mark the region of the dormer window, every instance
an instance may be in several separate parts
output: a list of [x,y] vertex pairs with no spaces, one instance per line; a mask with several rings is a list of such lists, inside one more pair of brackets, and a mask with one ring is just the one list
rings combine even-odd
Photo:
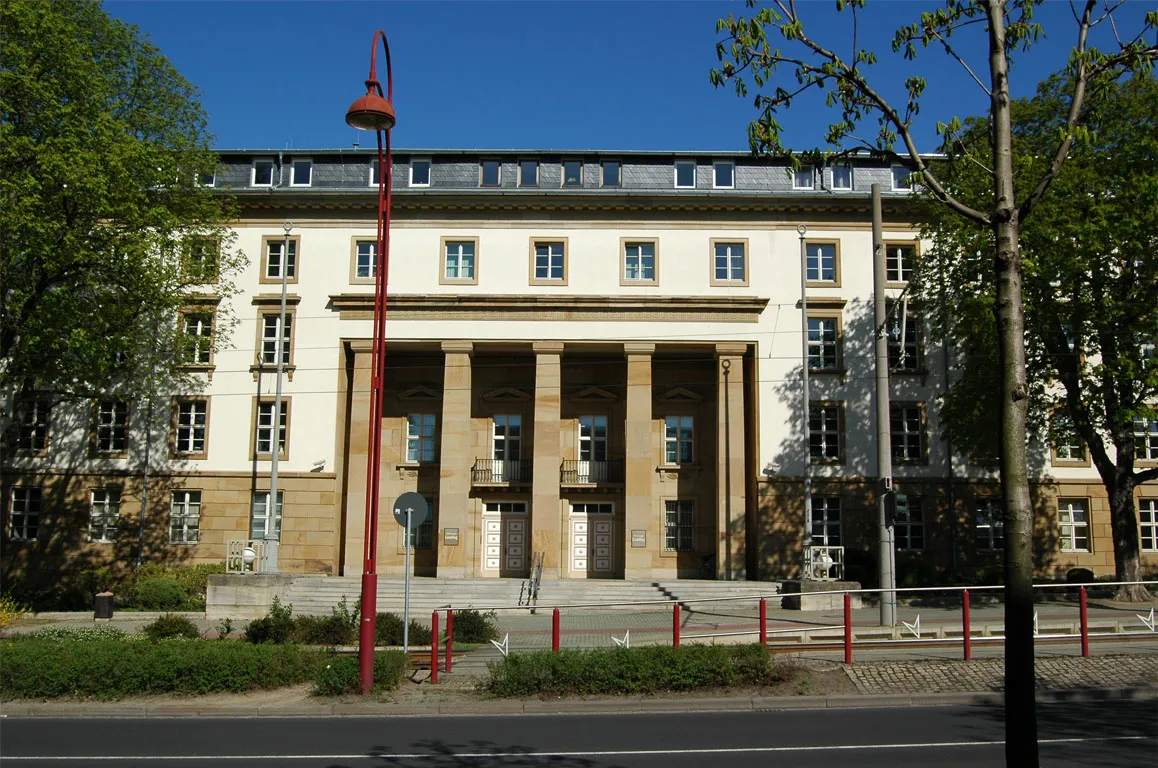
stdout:
[[275,167],[273,159],[257,159],[253,161],[251,177],[251,185],[257,187],[265,186],[269,187],[273,186],[274,180],[274,169]]
[[414,158],[410,163],[410,187],[425,187],[430,186],[431,180],[431,160]]
[[482,160],[480,164],[480,186],[487,187],[495,187],[500,186],[501,180],[501,162],[497,160]]
[[534,187],[538,186],[538,174],[539,166],[538,161],[532,160],[523,160],[519,162],[519,187]]
[[293,160],[291,168],[291,186],[300,187],[310,186],[312,181],[312,160],[303,158]]
[[721,189],[730,189],[734,188],[734,163],[730,161],[718,161],[713,164],[714,178],[714,188]]
[[678,189],[694,189],[696,185],[696,162],[693,160],[677,160],[675,163],[675,187]]
[[911,181],[912,172],[907,168],[903,166],[892,166],[891,170],[892,174],[892,190],[900,192],[911,192],[913,188]]
[[815,178],[814,169],[810,166],[804,166],[794,171],[793,178],[793,190],[810,190],[814,189],[815,183]]

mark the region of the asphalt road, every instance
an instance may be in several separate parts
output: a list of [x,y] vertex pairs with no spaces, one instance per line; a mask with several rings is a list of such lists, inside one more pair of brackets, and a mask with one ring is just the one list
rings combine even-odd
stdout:
[[[494,766],[550,766],[554,768],[668,768],[761,766],[1004,766],[1002,709],[993,706],[706,713],[323,718],[11,719],[0,721],[0,766],[209,766],[361,768],[365,766],[404,766],[415,768]],[[1152,700],[1039,704],[1039,737],[1043,766],[1106,766],[1152,768],[1158,757],[1158,709]]]

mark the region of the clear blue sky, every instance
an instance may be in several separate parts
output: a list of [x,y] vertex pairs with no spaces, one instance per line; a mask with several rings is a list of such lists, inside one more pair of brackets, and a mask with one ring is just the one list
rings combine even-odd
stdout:
[[[344,125],[345,109],[363,92],[373,31],[382,27],[391,42],[398,124],[393,133],[395,147],[568,149],[747,150],[746,127],[755,114],[750,100],[710,85],[707,72],[715,65],[716,19],[729,14],[751,15],[742,2],[694,1],[607,2],[538,0],[534,2],[445,1],[402,2],[378,1],[106,0],[109,14],[140,27],[190,81],[199,86],[218,148],[327,148],[351,146],[359,133]],[[930,80],[919,120],[920,149],[936,150],[935,122],[984,111],[987,97],[949,57],[930,48],[913,64],[891,53],[892,32],[937,4],[919,0],[871,0],[861,15],[860,42],[881,56],[872,79],[899,102],[904,76],[917,72]],[[1076,36],[1068,2],[1051,0],[1038,14],[1048,36],[1030,54],[1019,57],[1013,76],[1015,95],[1030,95],[1039,79],[1062,67]],[[797,0],[807,31],[843,51],[850,47],[849,15],[835,13],[835,0]],[[781,117],[787,145],[797,150],[818,147],[829,118],[819,101],[801,101]],[[953,38],[983,74],[985,46],[979,36]],[[1135,30],[1149,2],[1128,2],[1119,28]]]

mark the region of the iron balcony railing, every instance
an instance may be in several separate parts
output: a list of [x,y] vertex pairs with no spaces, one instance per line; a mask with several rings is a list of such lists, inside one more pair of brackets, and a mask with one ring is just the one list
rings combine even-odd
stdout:
[[561,483],[565,485],[593,485],[622,484],[624,480],[624,462],[620,460],[596,461],[572,460],[566,460],[562,462],[561,475]]
[[530,482],[531,478],[531,462],[523,460],[484,459],[480,458],[475,461],[472,471],[472,483],[478,485],[519,483]]

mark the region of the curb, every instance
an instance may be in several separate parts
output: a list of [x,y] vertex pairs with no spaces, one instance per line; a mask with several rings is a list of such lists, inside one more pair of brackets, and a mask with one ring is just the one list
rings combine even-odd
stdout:
[[[629,698],[594,700],[554,699],[483,700],[469,703],[416,705],[400,708],[397,703],[304,701],[249,707],[230,705],[208,706],[192,702],[176,702],[148,705],[117,703],[6,703],[0,710],[0,718],[106,718],[110,719],[228,717],[418,717],[435,715],[488,716],[516,714],[607,714],[744,711],[771,711],[816,709],[897,708],[975,705],[1001,705],[1004,700],[1003,692],[973,692],[967,693],[863,695],[670,699]],[[1036,699],[1039,703],[1086,702],[1128,700],[1158,700],[1158,686],[1148,685],[1126,688],[1053,689],[1037,692]]]

